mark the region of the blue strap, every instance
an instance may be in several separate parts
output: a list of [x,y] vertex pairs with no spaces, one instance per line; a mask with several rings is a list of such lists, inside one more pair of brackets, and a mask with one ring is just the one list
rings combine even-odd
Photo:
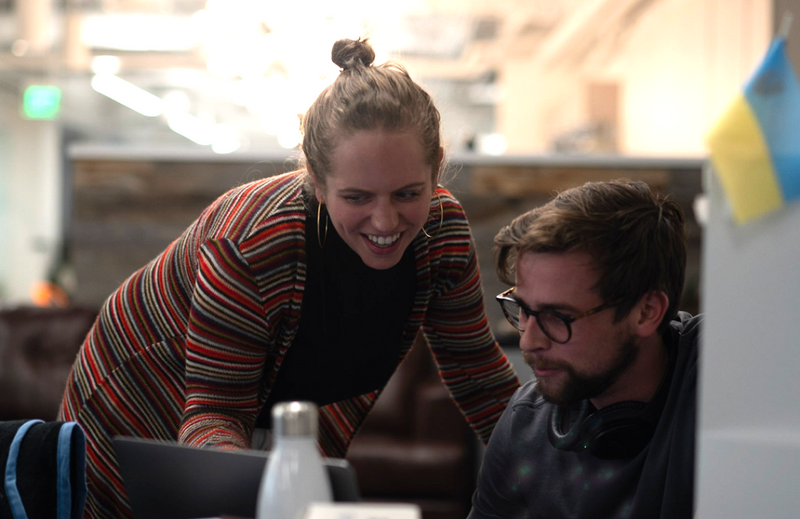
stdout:
[[86,465],[86,440],[84,431],[80,425],[75,422],[65,422],[71,426],[71,432],[72,448],[70,449],[72,457],[71,461],[70,484],[72,488],[72,494],[73,501],[71,504],[74,519],[81,519],[83,515],[87,494]]
[[70,461],[72,436],[78,426],[75,422],[65,422],[59,430],[57,450],[57,519],[70,519],[72,510],[71,464]]
[[22,500],[17,487],[17,473],[18,457],[21,444],[24,437],[32,426],[38,423],[45,423],[41,420],[29,420],[18,429],[12,442],[9,449],[5,473],[5,490],[12,513],[15,519],[28,519]]

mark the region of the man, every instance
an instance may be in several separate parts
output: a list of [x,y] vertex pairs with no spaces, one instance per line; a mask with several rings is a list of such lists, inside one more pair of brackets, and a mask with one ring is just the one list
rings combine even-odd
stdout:
[[516,391],[492,436],[484,457],[470,518],[691,518],[693,502],[697,353],[700,317],[677,311],[684,283],[686,254],[683,213],[677,204],[658,195],[642,182],[619,181],[589,184],[563,192],[552,201],[517,218],[495,237],[498,276],[513,287],[497,297],[509,321],[520,331],[520,347],[536,378]]

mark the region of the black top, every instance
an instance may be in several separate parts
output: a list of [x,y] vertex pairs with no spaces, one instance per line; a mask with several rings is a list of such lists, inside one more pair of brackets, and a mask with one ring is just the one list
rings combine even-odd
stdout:
[[340,237],[330,222],[323,247],[319,246],[316,225],[316,211],[307,210],[306,225],[307,278],[303,298],[298,333],[281,366],[267,401],[256,422],[257,427],[270,428],[270,411],[274,403],[291,400],[307,400],[321,406],[358,396],[384,387],[397,367],[401,353],[403,334],[416,292],[416,268],[413,248],[408,246],[399,264],[385,270],[371,269]]

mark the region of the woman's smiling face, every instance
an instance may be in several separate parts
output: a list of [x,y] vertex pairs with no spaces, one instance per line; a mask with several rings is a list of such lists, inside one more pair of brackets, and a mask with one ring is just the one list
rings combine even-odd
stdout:
[[423,147],[413,132],[374,130],[358,132],[340,141],[333,151],[330,173],[325,177],[325,186],[316,186],[317,199],[326,206],[331,222],[340,236],[361,258],[366,265],[375,269],[387,269],[397,264],[428,218],[430,202],[434,187],[432,166],[426,163]]

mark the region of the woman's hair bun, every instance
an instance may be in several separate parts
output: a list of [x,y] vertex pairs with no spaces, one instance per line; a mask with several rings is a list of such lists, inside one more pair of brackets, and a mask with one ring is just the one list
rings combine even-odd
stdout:
[[375,58],[375,53],[371,46],[368,44],[368,40],[359,38],[358,40],[345,39],[341,39],[335,42],[332,49],[331,56],[332,62],[344,70],[348,70],[358,66],[364,66],[366,67],[371,66]]

